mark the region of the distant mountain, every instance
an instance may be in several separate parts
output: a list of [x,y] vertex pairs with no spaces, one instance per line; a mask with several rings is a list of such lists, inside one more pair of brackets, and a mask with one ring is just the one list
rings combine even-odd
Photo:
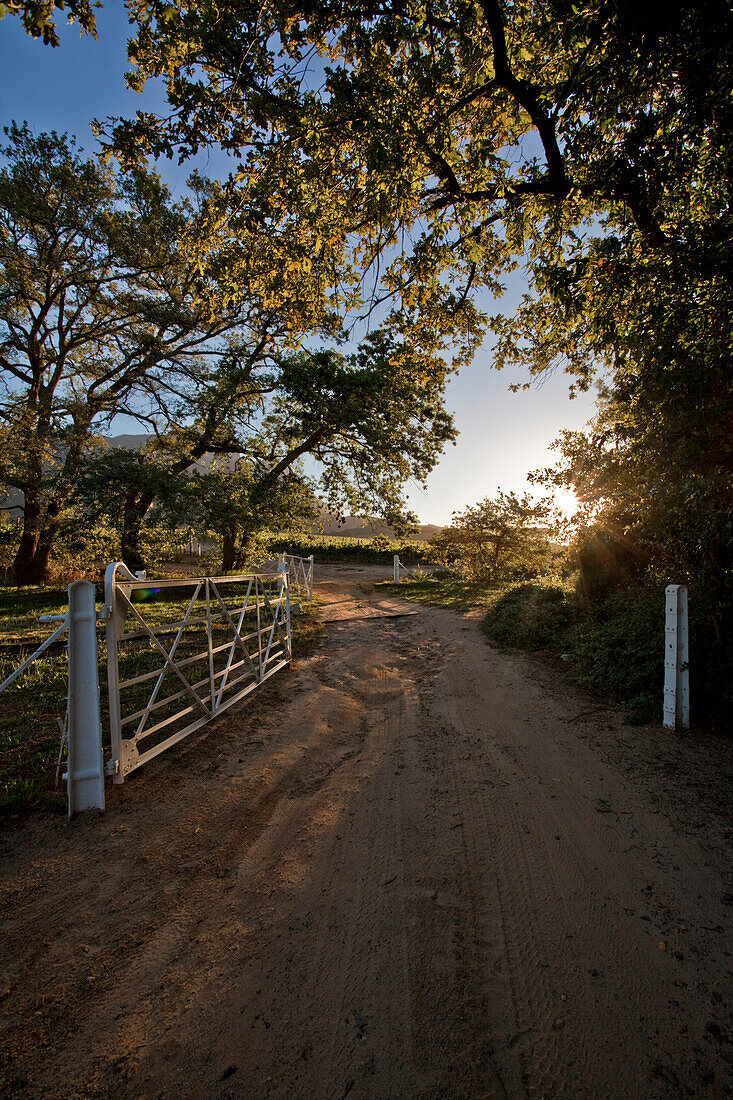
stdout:
[[135,451],[141,449],[150,438],[148,434],[122,434],[117,436],[106,437],[106,442],[115,448],[121,448]]
[[[122,434],[117,436],[106,437],[106,441],[112,448],[122,448],[134,451],[141,449],[151,437],[145,434]],[[221,468],[234,469],[238,455],[220,455],[206,454],[191,467],[200,472],[206,471],[215,459]]]

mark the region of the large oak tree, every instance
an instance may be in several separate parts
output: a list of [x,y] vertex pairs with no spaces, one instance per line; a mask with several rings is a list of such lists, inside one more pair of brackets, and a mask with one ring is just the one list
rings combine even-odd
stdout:
[[[456,431],[443,405],[447,368],[441,357],[421,354],[377,329],[349,356],[332,349],[309,350],[305,347],[295,353],[261,355],[256,362],[220,364],[217,374],[180,406],[179,417],[137,452],[104,449],[89,460],[78,488],[91,518],[104,514],[121,532],[123,560],[142,568],[140,532],[143,521],[153,505],[184,522],[217,531],[222,541],[224,570],[244,564],[252,538],[268,524],[287,525],[289,515],[302,510],[301,499],[316,490],[335,515],[359,511],[380,516],[397,529],[410,530],[416,518],[405,509],[403,489],[410,477],[423,482]],[[230,456],[227,462],[192,469],[194,459],[201,457],[200,439],[214,439],[207,451]],[[310,458],[311,484],[303,480],[301,459]],[[206,427],[216,423],[218,436]]]
[[[212,306],[217,279],[179,247],[184,231],[193,232],[205,208],[205,184],[197,184],[199,210],[191,203],[174,203],[157,176],[139,168],[122,176],[96,158],[85,159],[65,137],[53,134],[32,135],[26,127],[10,126],[0,178],[0,401],[0,478],[23,494],[23,529],[13,569],[18,583],[44,582],[55,536],[92,439],[121,414],[127,414],[155,433],[186,411],[186,466],[208,451],[233,450],[227,417],[247,399],[246,376],[288,328],[287,307],[268,311],[256,289]],[[199,394],[214,387],[217,395],[203,409]]]
[[[224,228],[236,237],[240,213],[264,211],[274,225],[295,225],[298,231],[284,241],[340,275],[330,291],[336,299],[368,310],[375,301],[392,304],[389,322],[423,344],[449,339],[467,356],[487,329],[495,332],[494,364],[521,363],[529,376],[562,366],[582,388],[600,374],[609,395],[577,473],[580,492],[607,490],[595,520],[645,543],[658,572],[689,578],[729,661],[733,646],[719,625],[731,621],[733,558],[731,351],[733,347],[733,143],[733,15],[725,0],[662,4],[627,0],[429,0],[352,3],[331,0],[232,2],[214,9],[206,0],[186,0],[177,6],[144,0],[130,5],[139,27],[130,47],[135,87],[154,75],[167,83],[170,111],[159,119],[145,113],[109,132],[115,145],[131,158],[150,152],[185,157],[210,141],[241,157],[242,168],[220,191]],[[517,264],[525,269],[529,289],[518,311],[491,316],[487,300]],[[588,455],[595,455],[599,478],[588,475]]]
[[[129,565],[140,566],[139,529],[154,502],[164,500],[171,485],[207,454],[242,455],[253,475],[246,522],[239,522],[230,557],[239,557],[248,537],[301,456],[310,455],[319,466],[322,489],[333,509],[371,510],[398,524],[407,523],[402,490],[409,476],[424,478],[454,431],[442,404],[448,369],[443,359],[377,330],[351,356],[309,346],[320,334],[338,335],[338,320],[324,305],[318,274],[270,266],[269,234],[258,226],[237,240],[238,284],[227,289],[229,252],[183,247],[206,236],[212,215],[210,185],[194,177],[190,200],[174,203],[157,177],[140,167],[121,175],[96,158],[84,159],[67,139],[12,126],[0,176],[0,256],[4,265],[0,283],[0,435],[3,443],[0,476],[24,496],[23,530],[13,570],[18,583],[42,583],[58,528],[82,478],[87,496],[102,494],[121,520],[123,554]],[[150,441],[138,455],[98,454],[98,435],[124,413],[149,430]]]

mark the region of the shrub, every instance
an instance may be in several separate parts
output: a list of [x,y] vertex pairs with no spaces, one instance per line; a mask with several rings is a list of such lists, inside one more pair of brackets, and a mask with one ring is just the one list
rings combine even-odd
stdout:
[[533,649],[560,647],[572,619],[573,609],[565,591],[559,587],[534,584],[524,584],[511,588],[497,600],[486,616],[485,627],[488,634],[503,646]]
[[658,720],[661,709],[662,667],[664,648],[664,591],[660,588],[633,588],[591,601],[578,593],[555,586],[526,584],[509,588],[487,613],[484,628],[489,636],[503,646],[530,650],[545,649],[568,655],[573,678],[583,686],[627,704],[630,708],[629,719],[638,721]]

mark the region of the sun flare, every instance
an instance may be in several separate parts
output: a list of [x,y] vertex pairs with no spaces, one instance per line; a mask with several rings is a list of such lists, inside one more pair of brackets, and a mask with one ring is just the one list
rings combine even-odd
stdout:
[[573,490],[569,489],[560,489],[555,491],[554,496],[554,502],[556,507],[565,518],[569,518],[573,516],[579,507],[579,502],[577,497]]

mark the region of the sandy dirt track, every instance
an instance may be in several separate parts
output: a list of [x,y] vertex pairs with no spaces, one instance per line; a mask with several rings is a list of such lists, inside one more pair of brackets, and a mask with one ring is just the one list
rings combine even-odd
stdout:
[[0,977],[0,1097],[225,1098],[614,1098],[730,1095],[733,1033],[730,1016],[732,895],[726,742],[627,730],[615,714],[554,683],[546,665],[488,647],[475,618],[391,599],[370,584],[378,569],[320,572],[326,635],[317,652],[265,686],[255,704],[228,712],[214,727],[155,761],[111,795],[108,813],[65,823],[41,817],[5,831],[0,883],[4,935]]

